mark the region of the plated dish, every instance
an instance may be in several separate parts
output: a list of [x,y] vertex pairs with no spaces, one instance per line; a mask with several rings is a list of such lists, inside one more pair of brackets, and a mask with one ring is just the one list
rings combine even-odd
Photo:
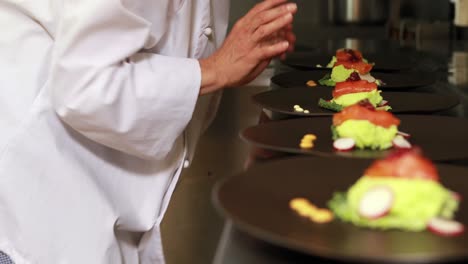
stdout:
[[362,176],[353,184],[345,190],[337,191],[333,194],[333,198],[328,202],[328,206],[340,220],[359,227],[377,230],[390,230],[394,229],[412,232],[430,231],[438,235],[447,236],[456,236],[462,234],[465,230],[464,225],[454,219],[461,200],[460,194],[443,186],[440,180],[440,176],[434,164],[424,156],[419,148],[395,150],[383,159],[375,161],[362,172]]
[[[365,56],[368,61],[375,63],[373,69],[374,72],[379,72],[402,71],[409,70],[414,66],[414,62],[408,59],[408,56],[403,56],[399,53],[395,54],[367,53],[366,51]],[[331,54],[319,54],[316,52],[310,52],[305,51],[301,52],[296,52],[289,54],[285,60],[281,63],[297,69],[306,70],[322,70],[329,62],[333,55]]]
[[[345,152],[336,150],[333,146],[334,141],[331,128],[332,122],[332,117],[315,117],[313,118],[302,118],[285,120],[262,124],[250,127],[241,132],[241,137],[248,142],[258,147],[282,152],[323,156],[338,156],[354,158],[379,158],[385,156],[389,150],[355,149]],[[468,145],[468,120],[460,118],[442,116],[426,115],[396,115],[400,121],[398,131],[411,134],[409,140],[413,146],[419,146],[424,149],[426,155],[433,160],[459,160],[468,159],[468,151],[465,150]],[[300,148],[300,142],[306,134],[314,134],[316,137],[313,148]]]
[[366,102],[345,107],[343,110],[333,115],[332,124],[331,128],[334,148],[340,151],[350,151],[354,149],[364,150],[368,149],[373,150],[386,150],[393,147],[410,148],[411,144],[402,136],[398,128],[402,121],[391,113],[384,110],[377,110],[370,102]]
[[[273,244],[315,256],[344,261],[386,263],[435,263],[451,261],[466,261],[468,257],[468,236],[466,232],[460,233],[456,236],[441,236],[417,225],[417,230],[407,231],[400,228],[392,228],[374,229],[353,224],[336,217],[330,222],[318,223],[305,218],[290,208],[290,203],[294,198],[301,197],[313,202],[318,209],[327,208],[331,198],[338,191],[347,190],[356,184],[366,170],[371,167],[372,161],[363,159],[356,160],[348,159],[308,157],[297,157],[290,159],[275,161],[259,165],[219,183],[215,188],[214,197],[217,208],[226,216],[230,218],[237,227],[253,236]],[[442,196],[449,197],[448,190],[456,190],[463,197],[468,189],[468,169],[445,165],[436,165],[440,182]],[[462,200],[454,218],[461,224],[468,224],[468,208]],[[396,196],[401,193],[395,191]]]
[[338,49],[325,68],[329,69],[329,73],[325,75],[320,79],[318,81],[319,84],[327,86],[334,86],[340,82],[351,81],[355,81],[362,80],[379,86],[384,85],[383,81],[372,76],[371,71],[375,63],[369,61],[363,57],[362,53],[357,50],[349,49]]
[[[336,112],[318,106],[319,98],[331,98],[332,89],[329,87],[316,86],[318,87],[298,87],[283,89],[277,89],[263,92],[253,96],[253,101],[266,109],[277,112],[294,116],[325,116],[334,114]],[[460,103],[456,96],[450,96],[441,94],[408,92],[391,92],[385,91],[381,94],[392,108],[391,111],[394,113],[432,113],[449,109]],[[294,106],[297,106],[308,111],[297,111]]]
[[[379,79],[384,81],[386,85],[379,86],[379,90],[406,90],[420,87],[429,86],[435,83],[437,79],[434,74],[419,72],[398,72],[394,73],[374,72],[372,74],[375,79]],[[270,79],[272,83],[280,87],[308,87],[307,82],[312,81],[316,83],[326,75],[329,74],[329,70],[301,71],[293,71],[277,74]]]

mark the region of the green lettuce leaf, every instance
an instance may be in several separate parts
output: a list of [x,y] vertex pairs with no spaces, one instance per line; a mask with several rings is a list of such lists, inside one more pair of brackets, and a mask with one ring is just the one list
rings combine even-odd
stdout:
[[320,107],[328,109],[336,112],[340,112],[343,108],[342,106],[332,101],[327,101],[321,98],[320,97],[318,104]]
[[331,60],[326,66],[328,68],[332,68],[337,61],[337,60],[336,56],[333,56]]
[[331,81],[330,74],[328,74],[324,75],[319,81],[318,80],[319,84],[327,86],[335,86],[336,83],[332,80]]
[[352,73],[356,71],[353,69],[346,69],[343,65],[339,65],[332,68],[332,71],[330,76],[332,81],[333,80],[335,83],[339,82],[343,82],[347,80],[351,74]]

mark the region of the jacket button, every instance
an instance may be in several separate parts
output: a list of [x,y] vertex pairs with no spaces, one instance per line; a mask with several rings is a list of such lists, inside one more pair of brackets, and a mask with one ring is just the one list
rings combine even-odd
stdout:
[[184,159],[183,168],[188,168],[190,165],[190,161],[186,159],[185,161]]
[[208,27],[203,30],[203,34],[208,37],[210,37],[212,35],[213,31],[211,27]]

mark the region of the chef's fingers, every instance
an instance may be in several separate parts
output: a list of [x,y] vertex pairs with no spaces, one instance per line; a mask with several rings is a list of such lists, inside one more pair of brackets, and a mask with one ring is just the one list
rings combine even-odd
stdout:
[[288,3],[290,4],[286,4],[278,6],[272,9],[266,10],[262,12],[259,13],[252,18],[251,26],[249,27],[253,32],[261,26],[271,22],[289,13],[293,14],[297,11],[297,7],[295,3]]
[[295,35],[290,32],[286,32],[285,35],[285,40],[288,41],[289,44],[287,50],[283,53],[279,55],[280,60],[285,60],[287,56],[287,53],[293,52],[295,47]]
[[285,60],[287,55],[285,54],[287,53],[284,53],[279,56],[280,60]]
[[265,0],[255,5],[246,15],[246,17],[254,17],[259,13],[266,10],[270,9],[280,4],[287,2],[289,0]]
[[286,31],[285,36],[285,40],[288,41],[289,45],[287,52],[293,52],[295,47],[296,40],[296,36],[295,35],[292,31]]
[[269,45],[260,46],[254,51],[257,58],[261,61],[273,58],[274,57],[278,56],[283,53],[287,51],[289,44],[287,41],[282,41],[277,43]]
[[253,38],[251,39],[255,42],[258,42],[283,28],[284,27],[289,24],[292,23],[293,19],[293,15],[291,13],[287,13],[287,14],[280,17],[271,22],[268,23],[261,26],[253,33]]
[[286,38],[286,30],[284,30],[284,28],[278,31],[277,32],[276,37],[283,40],[284,39]]
[[293,32],[285,29],[289,27],[285,27],[285,28],[279,30],[273,33],[269,36],[265,38],[258,44],[257,48],[260,47],[264,47],[273,45],[281,42],[286,41],[288,42],[288,47],[283,54],[278,54],[278,55],[281,59],[285,59],[285,54],[288,52],[293,52],[296,39],[296,38]]
[[293,24],[288,24],[285,28],[286,31],[292,31],[293,27]]
[[291,52],[294,51],[295,46],[296,38],[295,34],[292,31],[292,24],[289,24],[278,32],[278,33],[273,35],[273,36],[278,39],[276,41],[278,42],[284,40],[288,41],[289,45],[287,52]]

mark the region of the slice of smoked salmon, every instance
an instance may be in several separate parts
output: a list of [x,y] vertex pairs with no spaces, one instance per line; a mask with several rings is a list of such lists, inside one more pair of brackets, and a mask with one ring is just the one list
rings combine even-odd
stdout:
[[369,92],[377,89],[377,85],[375,83],[371,83],[365,80],[359,80],[357,81],[350,81],[340,82],[336,83],[336,85],[332,93],[333,97],[336,98],[342,95],[346,94],[362,92]]
[[362,61],[355,61],[357,62],[349,61],[339,61],[339,59],[335,64],[334,66],[344,65],[343,66],[348,69],[353,69],[359,72],[359,74],[363,75],[369,73],[371,70],[373,66],[372,64],[369,64]]
[[391,113],[386,111],[381,111],[373,109],[357,104],[344,108],[341,112],[334,114],[333,119],[333,125],[337,126],[341,124],[347,120],[367,120],[375,125],[380,126],[387,128],[393,125],[399,126],[400,120]]
[[338,61],[361,61],[363,58],[362,54],[360,51],[351,49],[340,49],[336,51],[336,57]]
[[421,179],[437,181],[440,179],[436,168],[431,161],[426,158],[420,153],[419,149],[399,149],[394,152],[384,159],[375,161],[365,172],[365,176],[376,177],[394,177],[410,179]]

